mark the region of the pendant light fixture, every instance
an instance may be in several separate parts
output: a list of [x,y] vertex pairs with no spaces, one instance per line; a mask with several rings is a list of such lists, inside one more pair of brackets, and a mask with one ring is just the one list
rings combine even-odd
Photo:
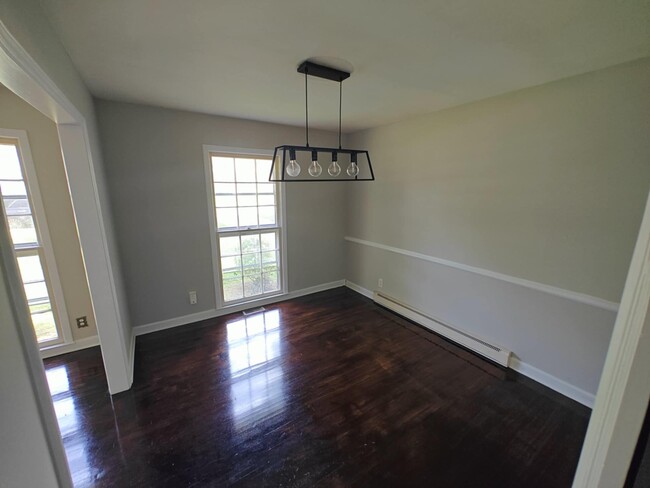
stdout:
[[[351,73],[308,61],[303,61],[296,70],[304,75],[305,81],[305,128],[306,140],[304,146],[288,145],[282,145],[275,148],[269,177],[269,181],[279,182],[351,181],[371,181],[375,179],[368,151],[360,149],[343,149],[341,143],[342,82],[349,77]],[[308,75],[339,82],[339,111],[338,148],[318,147],[309,146]],[[324,171],[319,159],[327,166],[327,171]],[[306,174],[302,172],[303,166],[307,168]]]

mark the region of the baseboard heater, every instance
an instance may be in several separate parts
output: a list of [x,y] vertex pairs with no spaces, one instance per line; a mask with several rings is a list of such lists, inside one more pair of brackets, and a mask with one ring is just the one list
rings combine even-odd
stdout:
[[504,348],[491,344],[484,340],[451,326],[416,309],[394,298],[388,296],[383,293],[375,291],[373,299],[376,303],[418,324],[423,326],[444,337],[494,362],[503,366],[508,367],[510,358],[512,353]]

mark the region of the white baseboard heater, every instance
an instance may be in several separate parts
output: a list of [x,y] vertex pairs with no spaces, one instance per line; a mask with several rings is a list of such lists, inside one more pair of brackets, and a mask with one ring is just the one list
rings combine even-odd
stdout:
[[395,312],[400,315],[415,322],[452,341],[494,362],[503,366],[508,367],[510,358],[512,353],[504,348],[492,344],[475,336],[451,326],[416,309],[394,298],[388,296],[380,292],[375,291],[373,299],[376,303]]

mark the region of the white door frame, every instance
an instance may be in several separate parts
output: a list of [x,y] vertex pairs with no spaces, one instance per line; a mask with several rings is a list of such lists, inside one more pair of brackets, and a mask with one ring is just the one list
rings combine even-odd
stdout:
[[123,323],[125,318],[121,315],[108,246],[88,134],[87,121],[75,106],[17,41],[0,20],[0,82],[20,97],[57,123],[61,147],[88,281],[109,388],[111,394],[129,389],[132,382],[133,350],[133,335],[125,341]]
[[650,398],[650,293],[650,199],[649,195],[622,297],[594,406],[573,485],[574,488],[614,488],[623,486],[629,469]]

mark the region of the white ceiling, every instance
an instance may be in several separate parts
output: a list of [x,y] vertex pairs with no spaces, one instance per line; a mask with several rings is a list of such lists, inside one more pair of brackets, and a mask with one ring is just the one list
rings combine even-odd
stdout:
[[[41,0],[53,24],[92,93],[98,97],[238,117],[300,125],[304,119],[304,79],[294,70],[301,60],[312,57],[343,60],[353,67],[353,76],[343,84],[344,131],[365,128],[547,82],[650,55],[650,1],[644,0],[247,0]],[[314,126],[333,129],[337,125],[338,89],[337,83],[310,78],[310,116]]]

